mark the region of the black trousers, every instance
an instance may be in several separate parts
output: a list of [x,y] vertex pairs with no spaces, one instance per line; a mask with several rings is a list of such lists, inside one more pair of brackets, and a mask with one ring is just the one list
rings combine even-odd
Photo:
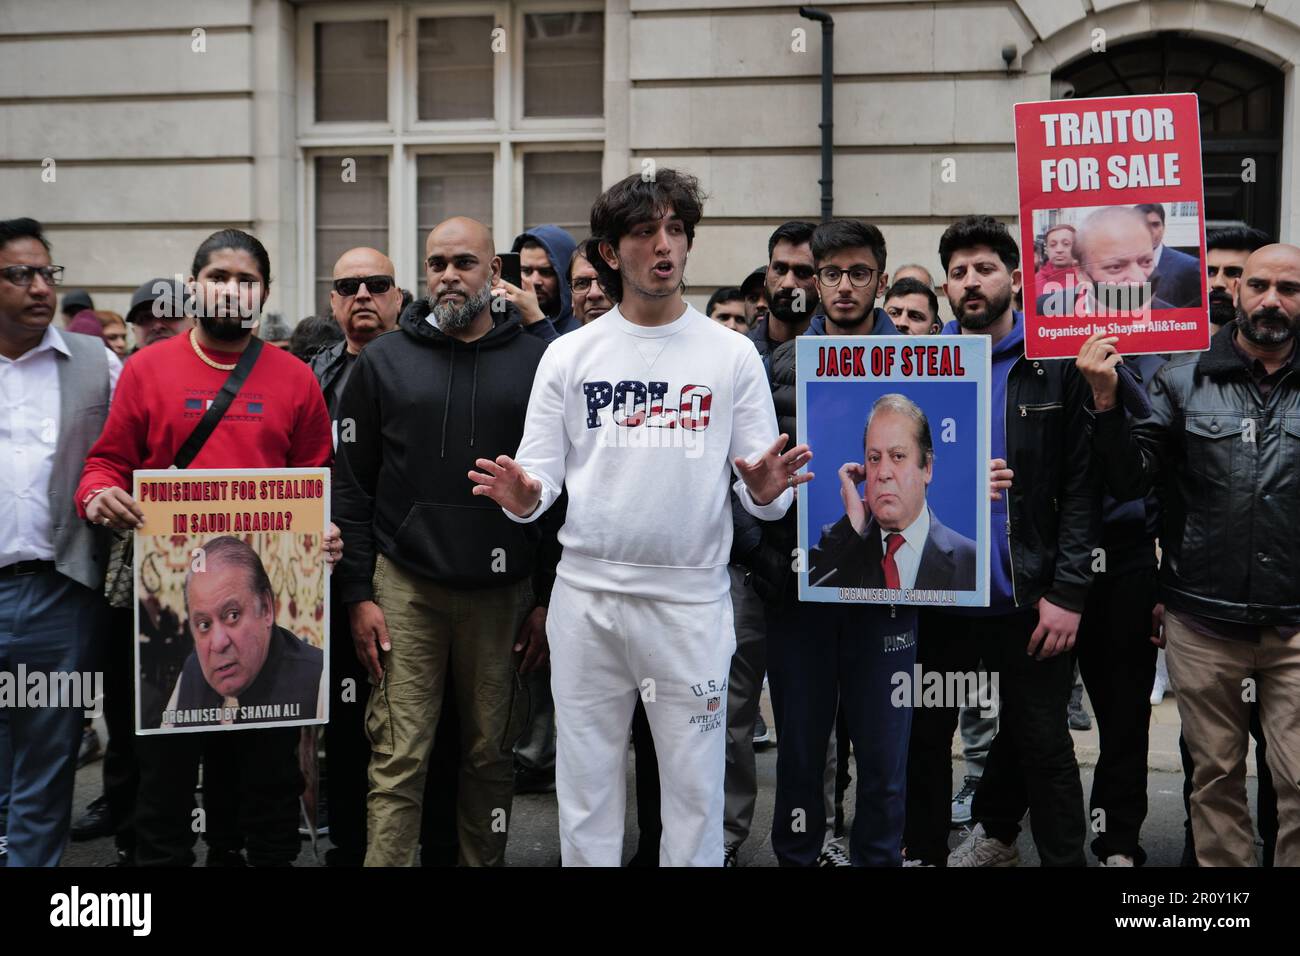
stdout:
[[1096,716],[1100,746],[1091,795],[1089,819],[1091,831],[1096,834],[1090,849],[1101,860],[1115,853],[1129,855],[1141,866],[1147,858],[1140,845],[1140,831],[1147,812],[1147,761],[1149,745],[1150,699],[1158,649],[1151,642],[1151,613],[1156,601],[1156,572],[1153,566],[1128,572],[1097,574],[1087,599],[1076,646],[1078,665]]
[[[142,736],[135,740],[140,776],[136,807],[136,864],[143,866],[191,866],[194,862],[193,846],[199,831],[206,830],[209,844],[214,850],[244,849],[251,866],[289,866],[299,854],[299,799],[305,784],[298,764],[299,727],[281,728]],[[193,795],[200,761],[204,763],[205,827],[198,826]]]
[[[1273,867],[1279,824],[1276,792],[1271,773],[1266,760],[1266,745],[1261,722],[1258,701],[1251,704],[1250,715],[1250,732],[1256,744],[1257,794],[1256,824],[1263,844],[1262,866]],[[1181,867],[1197,867],[1194,838],[1190,818],[1190,802],[1194,765],[1184,739],[1180,733],[1179,744],[1184,775],[1183,796],[1185,811],[1185,843]]]
[[660,840],[662,835],[660,782],[656,753],[649,723],[642,700],[638,694],[632,721],[632,738],[635,757],[635,782],[638,832],[638,856],[649,865],[657,865]]
[[[918,661],[924,682],[928,673],[977,673],[982,659],[1001,696],[1000,721],[973,803],[972,817],[990,835],[1009,844],[1016,841],[1025,812],[1030,810],[1032,835],[1044,866],[1084,866],[1085,824],[1081,784],[1067,722],[1067,706],[1073,678],[1073,657],[1068,653],[1038,662],[1025,652],[1037,619],[1036,609],[1022,609],[1010,614],[993,616],[962,616],[927,610],[920,612]],[[951,749],[958,718],[957,706],[922,706],[914,709],[908,762],[907,815],[904,838],[908,859],[945,867],[948,854],[952,782]]]
[[139,772],[135,756],[134,697],[134,614],[132,609],[111,608],[109,612],[107,639],[101,658],[104,675],[103,713],[108,735],[102,764],[103,786],[110,822],[114,830],[117,849],[131,856],[135,848],[134,812],[139,782]]
[[[356,656],[345,605],[335,596],[331,621],[330,665],[331,681],[330,721],[325,728],[326,763],[324,783],[332,848],[326,855],[327,866],[363,866],[367,843],[367,821],[368,765],[372,751],[364,733],[365,713],[369,692],[368,676]],[[421,863],[425,866],[455,866],[458,856],[457,806],[458,778],[461,752],[459,722],[451,676],[449,668],[442,712],[439,720],[425,784],[421,838]],[[344,701],[344,681],[351,679],[351,692]]]

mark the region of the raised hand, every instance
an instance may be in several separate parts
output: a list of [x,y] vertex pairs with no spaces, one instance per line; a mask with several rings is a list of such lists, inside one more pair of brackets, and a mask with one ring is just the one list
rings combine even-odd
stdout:
[[742,458],[735,458],[733,464],[748,488],[755,503],[759,505],[769,504],[777,498],[784,490],[812,480],[813,473],[797,474],[798,470],[811,461],[812,453],[807,445],[799,445],[782,455],[782,451],[789,437],[783,433],[752,465]]
[[475,485],[471,492],[476,495],[486,495],[506,510],[519,517],[528,517],[540,504],[542,487],[540,481],[532,478],[509,456],[501,455],[494,460],[480,458],[476,460],[476,465],[482,471],[469,471],[468,476]]
[[845,462],[838,471],[840,482],[840,492],[846,515],[855,531],[860,535],[864,533],[868,519],[862,494],[857,487],[866,480],[865,466],[857,462]]
[[1094,410],[1099,411],[1108,410],[1116,404],[1118,388],[1117,366],[1123,363],[1123,358],[1116,348],[1119,336],[1108,336],[1103,333],[1098,333],[1091,336],[1084,342],[1076,359],[1076,366],[1092,389]]

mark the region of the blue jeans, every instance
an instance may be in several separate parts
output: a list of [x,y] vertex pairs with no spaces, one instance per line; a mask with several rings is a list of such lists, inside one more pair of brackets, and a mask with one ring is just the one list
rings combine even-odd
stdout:
[[912,716],[911,707],[891,704],[894,673],[911,674],[916,658],[915,611],[900,607],[892,618],[889,608],[795,602],[767,610],[768,672],[778,739],[777,778],[772,843],[781,866],[815,866],[824,842],[824,778],[830,734],[836,719],[837,701],[846,719],[857,769],[856,809],[848,848],[854,866],[900,866],[905,810],[907,750]]
[[[33,706],[0,709],[0,810],[7,804],[8,866],[57,866],[61,860],[69,828],[76,759],[84,716],[84,707]],[[81,669],[84,652],[103,627],[106,604],[96,593],[52,570],[26,575],[0,578],[0,671],[16,675],[21,664],[29,674],[73,673]]]

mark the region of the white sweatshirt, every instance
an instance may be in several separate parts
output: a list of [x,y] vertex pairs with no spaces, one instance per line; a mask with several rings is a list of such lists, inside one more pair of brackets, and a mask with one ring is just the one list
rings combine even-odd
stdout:
[[[516,461],[543,486],[540,505],[527,519],[506,514],[519,523],[537,519],[568,486],[567,516],[558,537],[564,552],[556,574],[574,587],[669,601],[700,603],[718,600],[729,590],[728,564],[733,533],[728,490],[735,456],[754,462],[779,436],[769,384],[758,352],[748,338],[718,324],[688,305],[682,316],[668,325],[650,328],[629,323],[617,308],[549,344],[537,369]],[[734,486],[745,509],[760,518],[773,521],[784,515],[794,497],[788,488],[770,504],[758,506],[739,477]]]

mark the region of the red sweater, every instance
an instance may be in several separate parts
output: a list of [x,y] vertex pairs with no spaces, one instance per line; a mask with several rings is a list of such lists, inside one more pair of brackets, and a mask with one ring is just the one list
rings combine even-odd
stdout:
[[[124,366],[104,429],[87,456],[76,497],[78,514],[85,518],[84,497],[94,488],[116,486],[132,492],[132,470],[170,468],[179,450],[230,373],[210,367],[194,354],[188,332],[136,352]],[[285,351],[265,345],[246,381],[190,467],[197,468],[269,468],[330,466],[332,459],[331,424],[321,390],[308,366]],[[222,364],[236,363],[239,354],[204,350],[211,359]]]

